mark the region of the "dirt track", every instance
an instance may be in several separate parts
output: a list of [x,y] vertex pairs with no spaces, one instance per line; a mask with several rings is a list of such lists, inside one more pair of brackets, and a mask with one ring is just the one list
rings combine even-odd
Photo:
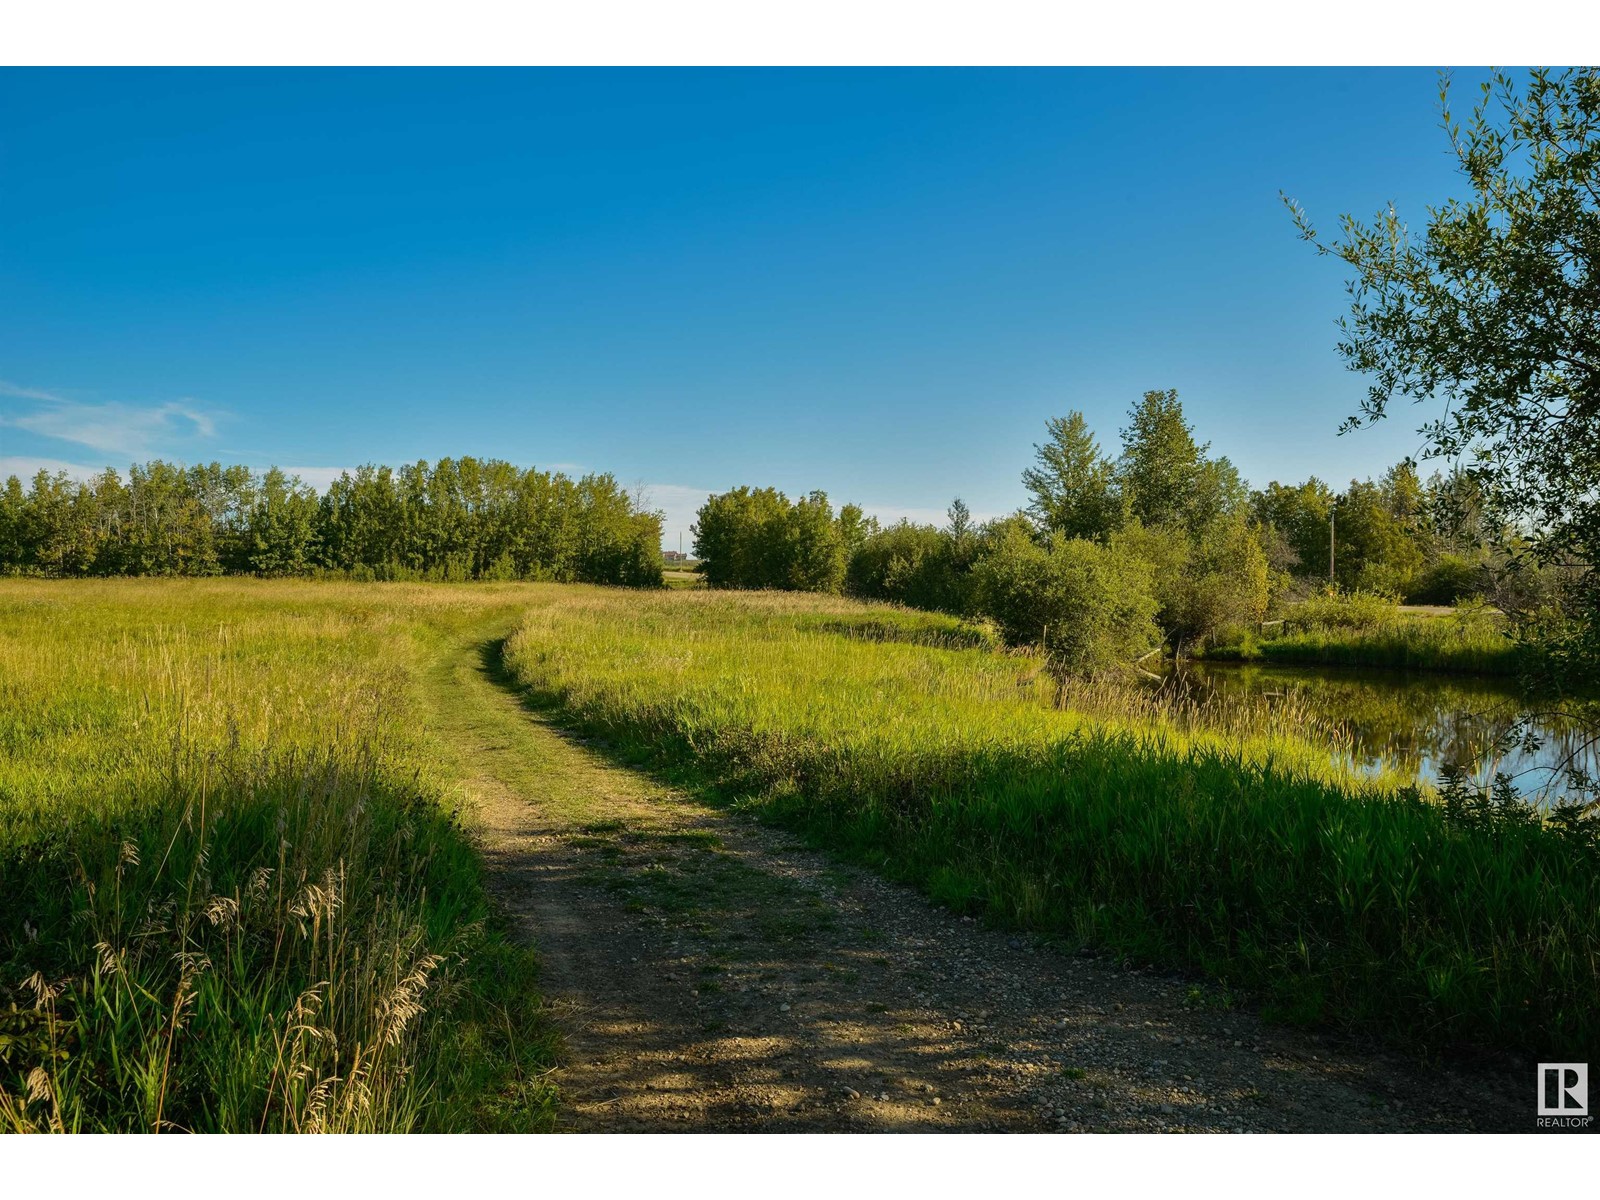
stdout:
[[458,752],[497,892],[540,951],[547,1002],[567,1041],[568,1057],[559,1073],[562,1128],[592,1131],[725,1130],[1298,1131],[1532,1130],[1533,1071],[1502,1063],[1430,1068],[1349,1043],[1265,1025],[1212,988],[1059,952],[934,908],[917,894],[798,846],[790,837],[661,785],[529,712],[474,647],[441,668],[437,681],[438,728]]

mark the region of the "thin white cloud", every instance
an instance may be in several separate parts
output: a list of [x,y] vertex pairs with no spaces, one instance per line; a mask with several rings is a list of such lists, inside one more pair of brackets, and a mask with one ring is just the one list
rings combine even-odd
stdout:
[[14,475],[26,484],[42,469],[52,476],[61,471],[76,480],[86,480],[99,473],[103,468],[90,466],[51,458],[20,456],[0,456],[0,482]]
[[69,403],[62,397],[50,392],[21,386],[4,380],[0,380],[0,395],[16,398],[58,403]]
[[134,459],[172,452],[174,445],[217,436],[215,415],[194,407],[192,401],[176,401],[145,407],[117,403],[89,404],[47,398],[43,407],[21,415],[0,418],[0,423],[44,437],[74,443],[104,452]]
[[644,501],[648,506],[670,512],[687,511],[691,517],[711,494],[715,494],[719,489],[669,484],[646,483],[639,485]]
[[[870,517],[878,517],[878,525],[898,525],[904,520],[915,525],[943,525],[948,521],[943,509],[908,509],[897,504],[862,504],[861,510]],[[974,513],[973,520],[985,520]]]
[[[309,486],[319,493],[323,493],[342,475],[348,472],[353,474],[353,469],[344,467],[308,466],[284,466],[280,468],[287,476],[299,478],[301,482]],[[254,468],[259,474],[264,474],[267,468]]]

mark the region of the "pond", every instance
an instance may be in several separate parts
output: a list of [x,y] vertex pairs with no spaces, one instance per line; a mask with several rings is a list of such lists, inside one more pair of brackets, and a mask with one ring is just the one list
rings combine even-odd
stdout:
[[1452,767],[1483,786],[1499,771],[1510,775],[1519,793],[1540,804],[1579,797],[1579,792],[1562,765],[1573,763],[1591,778],[1600,777],[1600,747],[1569,718],[1539,712],[1511,686],[1489,678],[1337,668],[1187,663],[1168,676],[1173,695],[1202,709],[1246,700],[1289,706],[1308,717],[1303,728],[1329,743],[1330,755],[1367,775],[1393,769],[1430,784]]

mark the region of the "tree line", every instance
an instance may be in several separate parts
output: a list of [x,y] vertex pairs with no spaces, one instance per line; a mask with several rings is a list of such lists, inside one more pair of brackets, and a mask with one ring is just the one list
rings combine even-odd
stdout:
[[[1337,493],[1318,479],[1251,490],[1228,459],[1196,439],[1175,390],[1148,391],[1130,411],[1115,456],[1105,454],[1079,411],[1052,420],[1022,480],[1032,499],[1028,509],[978,525],[958,498],[944,527],[902,521],[884,528],[850,504],[835,513],[820,491],[793,503],[775,490],[742,488],[707,499],[695,527],[695,549],[710,586],[830,591],[992,619],[1014,642],[1043,645],[1055,659],[1092,671],[1134,659],[1167,641],[1182,650],[1263,618],[1272,602],[1331,586],[1423,603],[1449,604],[1505,585],[1505,573],[1493,569],[1516,538],[1515,531],[1491,520],[1472,479],[1460,472],[1423,479],[1409,461]],[[1523,574],[1524,590],[1538,582]]]
[[56,576],[252,574],[278,576],[332,572],[359,579],[500,580],[543,579],[637,586],[662,585],[661,518],[605,474],[569,476],[464,456],[395,467],[369,465],[343,474],[321,494],[276,467],[263,472],[215,463],[186,467],[158,460],[132,466],[125,477],[110,468],[84,481],[40,470],[27,488],[13,475],[0,490],[0,572]]

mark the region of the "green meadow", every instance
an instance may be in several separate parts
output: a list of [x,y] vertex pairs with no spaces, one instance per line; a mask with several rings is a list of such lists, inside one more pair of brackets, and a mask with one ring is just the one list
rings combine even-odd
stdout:
[[1424,1048],[1467,1042],[1529,1052],[1596,1044],[1600,881],[1594,844],[1522,807],[1445,803],[1394,782],[1347,778],[1297,730],[1293,712],[1207,725],[1107,691],[1063,689],[1034,654],[1002,648],[989,628],[940,615],[811,594],[612,589],[562,584],[386,584],[199,580],[0,581],[0,1128],[14,1130],[482,1130],[548,1128],[557,1102],[545,1079],[557,1047],[540,1020],[534,951],[508,937],[490,900],[456,750],[429,717],[450,701],[447,656],[498,654],[505,680],[556,720],[598,734],[608,753],[807,835],[960,911],[1076,946],[1210,976],[1280,1020],[1366,1030]]
[[658,596],[564,591],[532,611],[504,649],[508,671],[546,702],[638,758],[707,785],[729,800],[922,888],[944,904],[994,921],[1146,961],[1202,972],[1254,997],[1277,1019],[1371,1030],[1428,1046],[1464,1041],[1526,1050],[1597,1042],[1592,992],[1600,979],[1600,880],[1594,843],[1516,804],[1444,803],[1415,789],[1341,776],[1323,752],[1286,730],[1251,735],[1179,725],[1142,706],[1119,715],[1113,701],[1062,697],[1036,657],[993,650],[982,633],[951,619],[814,596],[699,593]]
[[542,1127],[552,1102],[541,1080],[551,1051],[537,1024],[533,958],[496,929],[479,859],[455,810],[448,751],[421,728],[421,672],[448,645],[512,623],[526,588],[182,580],[0,581],[0,1124],[7,1130],[384,1131]]

